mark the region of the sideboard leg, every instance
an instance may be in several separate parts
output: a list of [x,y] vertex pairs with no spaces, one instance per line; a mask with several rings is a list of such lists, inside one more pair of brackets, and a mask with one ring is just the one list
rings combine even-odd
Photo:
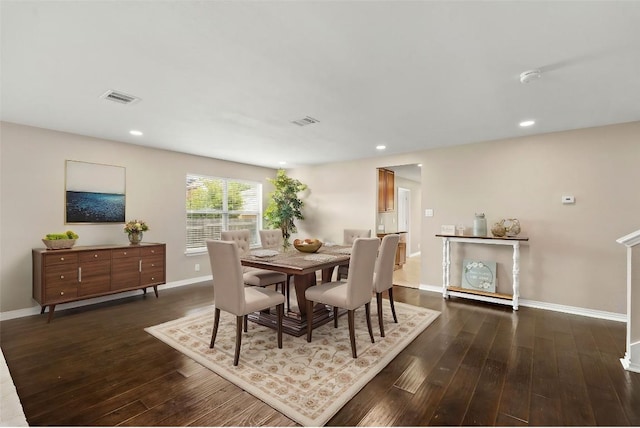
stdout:
[[50,323],[53,317],[55,309],[56,304],[51,304],[53,305],[49,305],[49,311],[47,323]]
[[156,298],[158,298],[158,292],[157,287],[155,284],[153,287]]
[[47,305],[43,305],[41,308],[41,312],[40,313],[41,315],[45,313],[44,312],[46,308]]

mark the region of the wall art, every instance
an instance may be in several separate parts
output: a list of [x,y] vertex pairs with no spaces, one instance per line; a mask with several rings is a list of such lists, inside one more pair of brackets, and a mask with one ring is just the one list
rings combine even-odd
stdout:
[[462,288],[471,289],[477,291],[492,292],[496,292],[496,262],[488,261],[481,261],[466,259],[464,259],[462,269]]
[[65,198],[65,223],[125,223],[126,184],[126,168],[124,167],[70,160],[66,160]]

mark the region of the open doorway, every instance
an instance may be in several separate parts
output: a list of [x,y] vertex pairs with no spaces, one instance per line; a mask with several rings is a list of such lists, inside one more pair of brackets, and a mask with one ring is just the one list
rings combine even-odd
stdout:
[[421,222],[420,212],[421,208],[421,167],[417,164],[408,164],[382,167],[386,170],[392,171],[394,176],[393,199],[391,203],[387,203],[386,209],[380,209],[380,190],[378,194],[377,228],[379,235],[381,231],[386,233],[405,232],[401,236],[405,242],[404,263],[401,268],[394,270],[394,284],[415,288],[419,288],[420,282],[420,254]]

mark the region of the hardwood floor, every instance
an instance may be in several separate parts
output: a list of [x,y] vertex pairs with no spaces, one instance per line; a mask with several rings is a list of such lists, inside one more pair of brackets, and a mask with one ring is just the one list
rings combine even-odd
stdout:
[[[331,426],[418,425],[611,425],[640,425],[640,374],[624,371],[618,359],[624,355],[625,324],[528,308],[513,312],[507,307],[458,299],[444,300],[437,294],[404,287],[394,287],[395,300],[442,311],[442,315],[329,421]],[[46,314],[0,322],[0,343],[30,425],[223,426],[290,426],[296,424],[257,399],[144,332],[142,328],[175,319],[212,302],[212,287],[207,282],[160,291],[160,298],[138,296],[92,306],[57,312],[51,325],[46,323]]]

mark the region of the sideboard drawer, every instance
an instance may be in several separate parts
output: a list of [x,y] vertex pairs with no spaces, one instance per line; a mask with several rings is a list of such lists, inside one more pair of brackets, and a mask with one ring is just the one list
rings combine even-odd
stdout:
[[164,256],[165,252],[165,246],[158,245],[158,246],[141,247],[141,254],[143,257],[150,256]]
[[47,289],[53,287],[58,287],[64,285],[73,284],[77,284],[78,278],[78,269],[76,265],[55,265],[47,270],[45,277],[45,286]]
[[51,287],[46,287],[46,298],[48,303],[50,304],[62,301],[66,301],[71,300],[77,298],[77,286],[67,285],[69,286]]
[[[62,254],[47,254],[44,256],[45,262],[45,266],[51,266],[61,264],[76,264],[78,261],[78,253],[64,253]],[[54,249],[50,251],[55,251]]]
[[80,263],[85,263],[89,262],[98,261],[109,260],[111,257],[112,250],[98,250],[94,251],[90,251],[79,253],[79,259]]
[[135,257],[139,257],[140,255],[140,248],[136,248],[126,247],[127,248],[123,248],[111,250],[111,256],[113,259],[120,258]]

